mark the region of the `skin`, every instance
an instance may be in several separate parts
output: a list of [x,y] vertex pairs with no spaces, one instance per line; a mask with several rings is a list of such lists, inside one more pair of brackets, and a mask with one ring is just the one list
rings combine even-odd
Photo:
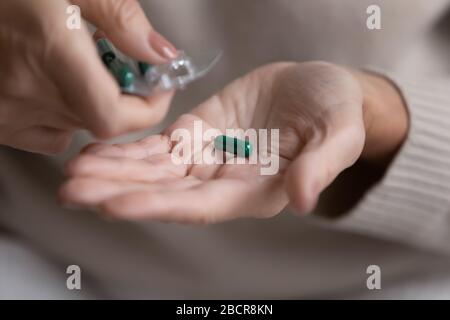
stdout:
[[175,48],[153,29],[136,0],[74,0],[70,1],[58,0],[16,0],[0,2],[0,144],[28,151],[53,154],[64,150],[70,142],[73,132],[77,129],[87,129],[98,138],[107,138],[131,131],[146,128],[160,122],[166,113],[173,93],[162,94],[145,100],[121,94],[118,85],[102,63],[90,34],[84,24],[80,30],[71,30],[66,27],[67,15],[66,10],[69,5],[78,5],[84,18],[103,30],[107,37],[123,52],[136,59],[156,64],[164,62],[175,54]]
[[[274,216],[289,204],[299,213],[307,213],[313,209],[321,192],[344,170],[360,159],[373,162],[381,167],[386,166],[407,136],[408,118],[401,95],[390,81],[379,76],[322,62],[301,63],[278,63],[264,66],[236,80],[202,104],[181,117],[161,134],[128,144],[96,144],[89,146],[67,165],[68,181],[61,187],[60,197],[67,205],[93,208],[110,217],[126,219],[145,219],[188,224],[210,224],[243,217],[266,218]],[[193,122],[202,119],[204,129],[215,128],[223,131],[227,128],[280,128],[280,172],[272,176],[260,176],[259,165],[241,164],[204,165],[175,165],[171,158],[171,150],[177,146],[169,138],[174,129],[185,128],[193,132]]]

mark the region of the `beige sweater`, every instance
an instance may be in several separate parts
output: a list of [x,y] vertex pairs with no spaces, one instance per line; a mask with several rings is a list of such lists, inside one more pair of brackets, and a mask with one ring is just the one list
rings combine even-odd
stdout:
[[[203,228],[161,224],[152,222],[130,223],[104,221],[92,213],[60,209],[55,199],[55,192],[62,179],[60,169],[63,161],[76,153],[88,139],[82,135],[70,152],[59,158],[48,158],[0,148],[0,225],[26,248],[0,250],[0,297],[41,297],[188,298],[321,298],[340,297],[378,298],[450,298],[450,92],[450,18],[446,17],[450,0],[398,0],[394,1],[352,0],[222,0],[151,0],[142,2],[154,25],[179,47],[193,53],[216,48],[223,48],[225,55],[219,66],[205,79],[196,83],[178,95],[165,124],[169,123],[239,75],[268,62],[284,60],[300,61],[318,59],[360,67],[371,67],[391,75],[401,89],[407,102],[411,118],[411,128],[406,142],[388,169],[376,184],[368,187],[372,170],[362,167],[357,182],[350,173],[341,176],[322,199],[316,215],[305,219],[285,212],[270,220],[241,220]],[[77,264],[83,269],[83,291],[74,293],[65,290],[64,271],[68,264]],[[366,7],[375,3],[382,8],[382,30],[369,31],[366,27]],[[373,264],[380,265],[382,272],[382,290],[369,291],[366,287],[366,267]],[[345,210],[339,219],[331,220],[316,217]],[[40,266],[33,277],[33,269],[14,268],[28,264]],[[350,210],[347,202],[351,198],[357,198],[357,202]]]

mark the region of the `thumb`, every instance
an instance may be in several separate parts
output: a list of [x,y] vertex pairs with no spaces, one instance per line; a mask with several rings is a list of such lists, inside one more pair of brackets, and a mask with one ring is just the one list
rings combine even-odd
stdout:
[[328,132],[326,137],[319,142],[316,141],[308,143],[287,169],[285,184],[291,206],[299,213],[307,213],[313,210],[317,203],[320,193],[335,180],[336,177],[344,170],[354,164],[361,154],[364,143],[365,136],[364,129],[359,126],[352,126],[335,133]]
[[103,31],[116,47],[126,54],[138,60],[159,64],[164,62],[177,56],[177,50],[171,43],[160,34],[154,30],[137,0],[76,0],[72,0],[72,3],[78,5],[84,18]]

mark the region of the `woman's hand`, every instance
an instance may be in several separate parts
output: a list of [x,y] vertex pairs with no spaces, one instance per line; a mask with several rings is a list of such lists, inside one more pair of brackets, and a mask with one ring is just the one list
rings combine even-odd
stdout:
[[153,125],[159,122],[165,115],[172,95],[166,94],[150,98],[146,100],[121,94],[115,81],[103,65],[88,31],[84,25],[80,30],[71,30],[66,27],[68,6],[72,4],[79,5],[83,16],[105,32],[115,45],[129,55],[139,60],[160,64],[175,55],[175,48],[152,28],[136,0],[98,0],[94,1],[82,0],[65,1],[45,0],[34,1],[24,0],[0,1],[0,144],[25,150],[46,153],[54,153],[63,150],[70,141],[73,131],[78,128],[87,129],[100,138],[106,138]]
[[[98,208],[107,215],[129,219],[152,219],[169,222],[194,223],[214,223],[242,217],[271,217],[280,212],[289,202],[301,214],[313,209],[321,192],[344,170],[352,165],[362,156],[381,163],[393,155],[404,139],[407,128],[407,116],[401,98],[392,84],[380,77],[321,62],[297,63],[281,63],[265,66],[235,81],[204,103],[181,117],[160,135],[149,137],[133,143],[113,145],[93,144],[67,165],[67,171],[70,177],[61,190],[62,200],[67,204]],[[260,164],[208,164],[176,165],[170,151],[179,149],[179,145],[171,143],[170,135],[177,129],[186,128],[193,134],[194,121],[202,120],[203,129],[216,128],[222,131],[232,128],[258,128],[280,129],[279,153],[280,165],[278,174],[265,176],[260,174]]]

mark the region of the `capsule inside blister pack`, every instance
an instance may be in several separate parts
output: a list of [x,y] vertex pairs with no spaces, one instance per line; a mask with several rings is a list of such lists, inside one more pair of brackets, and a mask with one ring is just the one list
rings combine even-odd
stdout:
[[176,58],[164,64],[158,65],[151,65],[141,62],[137,62],[124,55],[116,49],[113,46],[107,39],[102,38],[97,41],[97,47],[100,55],[104,63],[117,81],[122,91],[122,92],[141,96],[149,96],[159,92],[185,88],[190,83],[205,75],[217,63],[221,56],[221,52],[215,52],[202,55],[196,58],[192,58],[181,50]]

